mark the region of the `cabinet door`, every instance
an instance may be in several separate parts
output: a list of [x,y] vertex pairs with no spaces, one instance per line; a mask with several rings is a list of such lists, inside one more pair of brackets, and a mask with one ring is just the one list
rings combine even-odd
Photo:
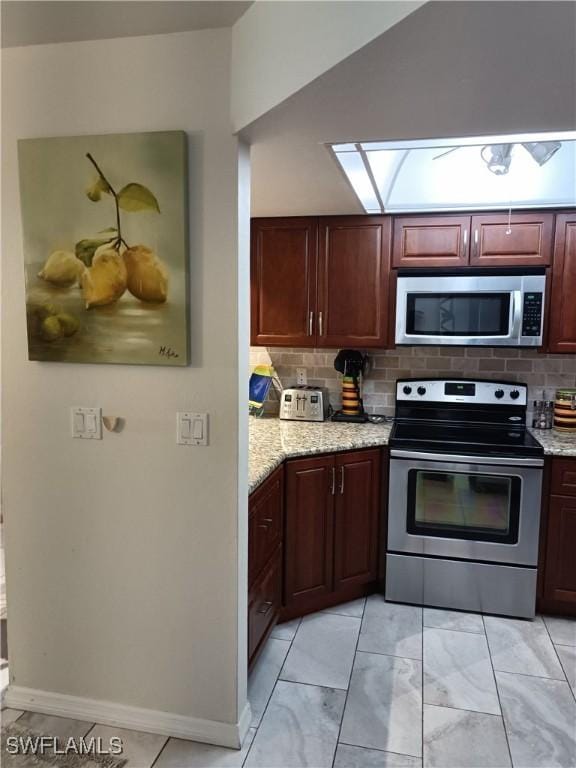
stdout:
[[336,456],[335,535],[335,590],[341,589],[349,585],[368,583],[377,579],[378,571],[378,539],[380,511],[380,482],[381,454],[378,449],[352,452]]
[[318,347],[385,347],[387,342],[388,285],[390,242],[390,218],[382,216],[347,217],[320,219],[318,293]]
[[333,456],[287,461],[285,478],[286,486],[285,570],[285,606],[301,605],[304,610],[313,600],[332,591],[333,587],[333,522],[335,466]]
[[554,253],[552,273],[552,281],[551,300],[549,318],[549,341],[548,348],[550,352],[561,353],[576,353],[576,210],[568,214],[558,214],[556,218]]
[[472,217],[472,238],[470,264],[478,266],[548,266],[551,261],[553,223],[553,213],[537,213],[512,214],[510,226],[508,228],[508,214],[503,213],[476,215]]
[[251,495],[249,501],[249,583],[251,584],[258,575],[282,539],[283,519],[283,465],[272,473]]
[[315,314],[317,259],[317,219],[302,218],[276,219],[252,219],[251,244],[251,345],[298,346],[316,346]]
[[421,216],[395,217],[392,256],[393,267],[434,267],[438,266],[459,267],[468,265],[469,256],[470,216]]
[[551,496],[548,514],[548,528],[544,591],[545,600],[554,602],[576,611],[576,559],[575,554],[576,532],[576,497]]

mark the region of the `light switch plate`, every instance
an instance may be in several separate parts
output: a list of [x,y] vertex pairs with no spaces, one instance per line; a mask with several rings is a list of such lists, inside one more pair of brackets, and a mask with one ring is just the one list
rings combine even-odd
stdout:
[[208,413],[177,412],[177,443],[180,445],[185,445],[208,446]]
[[102,413],[101,408],[79,407],[71,407],[71,418],[72,436],[73,438],[102,440]]

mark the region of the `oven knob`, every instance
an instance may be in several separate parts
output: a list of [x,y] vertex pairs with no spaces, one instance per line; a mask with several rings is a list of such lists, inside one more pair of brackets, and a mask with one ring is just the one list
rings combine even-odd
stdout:
[[505,394],[504,391],[505,390],[499,389],[494,392],[495,397],[499,399],[503,398],[504,394]]
[[412,389],[411,387],[406,385],[406,386],[403,387],[403,390],[404,394],[409,395],[412,393]]
[[519,398],[520,392],[517,390],[512,390],[510,393],[510,397],[515,400]]
[[423,396],[426,392],[426,388],[422,386],[419,386],[417,390],[418,394],[421,396]]

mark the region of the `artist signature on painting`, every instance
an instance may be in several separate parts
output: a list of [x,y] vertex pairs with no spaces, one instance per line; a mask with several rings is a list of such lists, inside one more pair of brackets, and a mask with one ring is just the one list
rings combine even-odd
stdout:
[[164,346],[160,346],[158,354],[169,358],[178,358],[179,354],[173,350],[170,346],[166,346],[162,345]]

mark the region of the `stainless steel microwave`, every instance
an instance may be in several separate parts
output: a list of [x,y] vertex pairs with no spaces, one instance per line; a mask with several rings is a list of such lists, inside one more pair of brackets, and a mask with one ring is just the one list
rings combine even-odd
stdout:
[[536,347],[541,345],[544,313],[546,278],[544,269],[536,268],[505,270],[470,269],[465,272],[448,272],[444,270],[399,270],[397,282],[395,340],[397,345],[523,346]]

